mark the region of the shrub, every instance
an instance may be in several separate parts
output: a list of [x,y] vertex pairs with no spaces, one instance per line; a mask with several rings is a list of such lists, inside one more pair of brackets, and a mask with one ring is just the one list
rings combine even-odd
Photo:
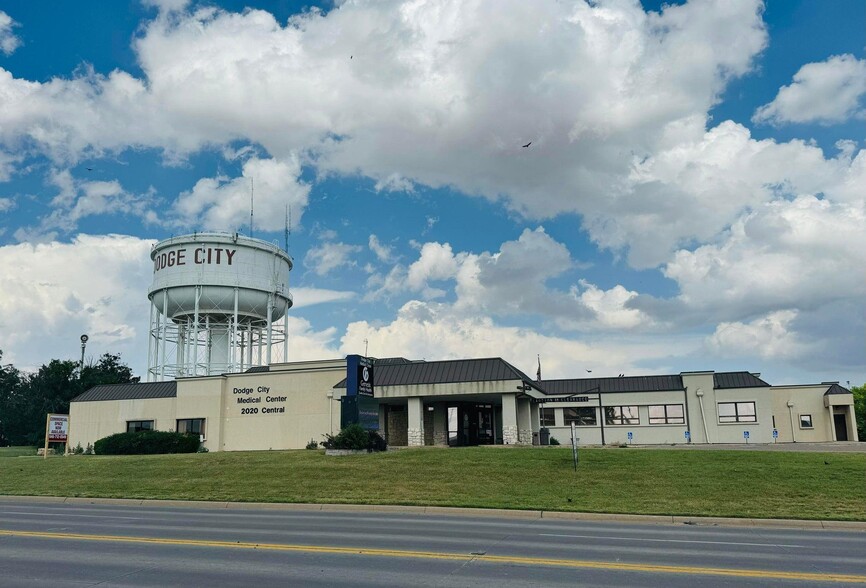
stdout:
[[560,444],[559,440],[558,440],[554,437],[550,437],[549,441],[549,445],[554,446],[559,446]]
[[190,435],[186,434],[160,431],[142,431],[138,432],[119,433],[97,440],[93,449],[98,455],[128,455],[151,454],[184,453],[194,453],[198,451],[200,444],[198,435]]
[[84,454],[84,449],[79,442],[76,447],[73,449],[72,453],[76,455],[79,455]]
[[318,448],[318,444],[315,440],[311,440],[307,443],[305,448],[309,450],[314,450]]
[[94,448],[92,444],[88,443],[84,451],[85,456],[86,455],[93,455],[94,453]]
[[320,444],[327,449],[367,450],[368,451],[383,451],[387,449],[387,444],[383,438],[375,431],[368,431],[357,424],[352,424],[343,429],[336,435],[325,434],[325,440]]

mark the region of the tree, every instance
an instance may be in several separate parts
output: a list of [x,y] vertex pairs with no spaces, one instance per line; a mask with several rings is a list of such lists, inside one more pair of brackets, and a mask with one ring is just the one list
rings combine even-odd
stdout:
[[[10,435],[15,435],[15,420],[14,416],[21,401],[19,397],[21,392],[21,376],[18,370],[12,364],[4,365],[0,364],[0,446],[5,446],[10,444]],[[2,360],[2,350],[0,350],[0,360]]]
[[850,389],[854,397],[854,408],[859,439],[862,441],[866,441],[866,384],[859,386],[855,386]]
[[39,445],[44,441],[45,419],[48,413],[68,414],[70,400],[92,387],[101,384],[129,383],[132,378],[131,369],[120,361],[120,356],[106,353],[97,362],[83,367],[76,361],[54,359],[34,373],[19,377],[17,386],[0,389],[0,413],[3,427],[0,431],[5,434],[8,443],[15,445]]

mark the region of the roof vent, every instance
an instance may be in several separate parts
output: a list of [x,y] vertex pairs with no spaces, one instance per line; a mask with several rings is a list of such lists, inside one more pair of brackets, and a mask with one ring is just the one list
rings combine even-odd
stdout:
[[761,377],[761,373],[759,372],[755,373],[751,373],[752,376],[756,378],[760,378]]

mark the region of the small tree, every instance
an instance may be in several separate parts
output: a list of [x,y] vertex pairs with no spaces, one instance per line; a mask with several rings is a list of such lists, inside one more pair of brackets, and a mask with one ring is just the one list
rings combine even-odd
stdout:
[[866,441],[866,384],[859,386],[855,386],[850,389],[854,397],[854,408],[857,428],[859,439],[862,441]]

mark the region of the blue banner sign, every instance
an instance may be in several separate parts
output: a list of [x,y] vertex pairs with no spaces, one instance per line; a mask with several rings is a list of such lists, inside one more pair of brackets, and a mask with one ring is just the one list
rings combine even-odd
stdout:
[[360,395],[373,397],[374,393],[374,383],[373,363],[371,359],[358,355],[347,355],[347,396],[353,396]]

